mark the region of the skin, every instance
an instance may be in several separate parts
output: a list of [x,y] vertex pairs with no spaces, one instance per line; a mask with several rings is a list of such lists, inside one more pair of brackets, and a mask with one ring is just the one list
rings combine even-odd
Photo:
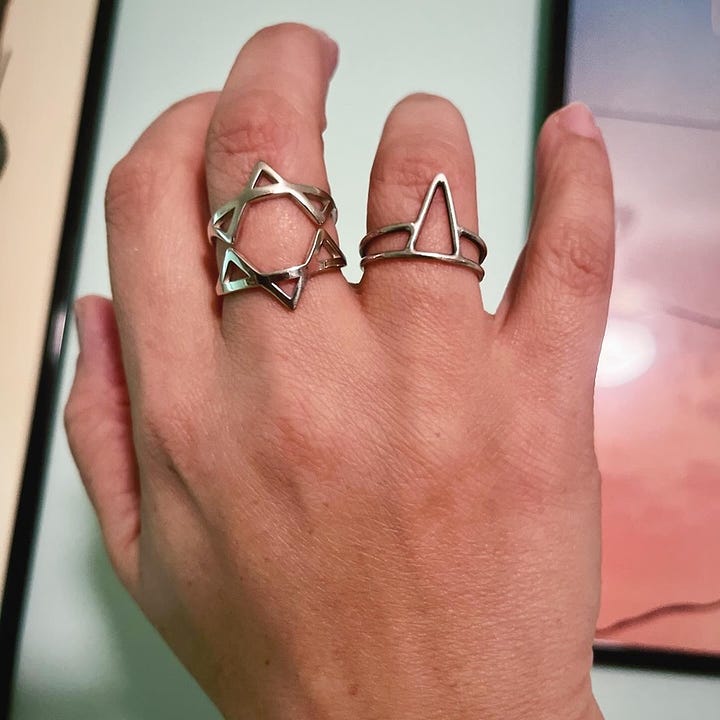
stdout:
[[[601,717],[590,688],[591,649],[599,602],[600,544],[599,474],[593,446],[593,384],[611,286],[614,222],[611,178],[603,141],[586,107],[575,105],[549,118],[539,139],[537,196],[529,240],[497,315],[485,313],[473,272],[426,261],[381,262],[368,267],[360,287],[350,286],[337,271],[311,279],[293,313],[259,290],[215,298],[216,266],[204,234],[209,211],[238,193],[256,160],[264,159],[289,180],[329,187],[323,160],[324,100],[338,54],[334,42],[302,25],[283,25],[262,30],[241,51],[222,92],[188,98],[159,117],[112,172],[107,191],[108,242],[114,301],[87,297],[76,304],[82,351],[65,416],[70,442],[118,575],[143,610],[227,718],[581,719]],[[381,137],[370,181],[367,228],[414,218],[432,176],[447,173],[461,223],[477,230],[473,156],[462,116],[447,100],[415,94],[393,108]],[[251,208],[242,234],[243,252],[263,267],[282,267],[305,255],[313,228],[292,203],[272,200]],[[449,241],[441,203],[434,203],[423,236],[425,247],[443,248]]]

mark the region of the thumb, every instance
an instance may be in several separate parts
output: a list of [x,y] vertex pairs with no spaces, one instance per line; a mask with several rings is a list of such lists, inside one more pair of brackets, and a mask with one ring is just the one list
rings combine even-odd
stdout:
[[119,337],[112,302],[100,297],[89,296],[77,301],[75,309],[80,348],[74,382],[66,405],[64,419],[70,446],[84,484],[99,519],[106,546],[112,563],[121,580],[132,593],[138,574],[138,540],[140,528],[140,494],[132,434],[128,393],[121,358]]

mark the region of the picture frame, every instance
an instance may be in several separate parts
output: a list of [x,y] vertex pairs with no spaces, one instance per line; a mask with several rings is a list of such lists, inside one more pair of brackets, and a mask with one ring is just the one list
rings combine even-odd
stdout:
[[[87,195],[98,133],[98,124],[110,51],[116,4],[115,0],[90,0],[95,20],[90,24],[89,55],[83,68],[82,97],[72,153],[72,167],[68,183],[51,291],[46,313],[46,321],[32,414],[6,566],[0,614],[0,717],[7,717],[12,690],[19,633],[21,627],[44,475],[47,462],[52,423],[56,413],[59,379],[65,341],[65,326],[70,310],[80,242],[86,209]],[[8,158],[13,159],[13,145],[11,136],[8,140]],[[1,18],[9,3],[4,0],[0,9]],[[10,64],[16,59],[11,55]]]
[[[720,505],[720,444],[713,448],[709,439],[719,421],[701,414],[697,398],[707,384],[699,378],[685,392],[669,377],[687,377],[702,364],[703,348],[717,356],[720,324],[708,309],[711,279],[702,266],[714,255],[720,264],[720,243],[712,250],[712,237],[720,238],[716,224],[705,228],[697,217],[713,218],[707,184],[720,188],[720,177],[713,169],[703,174],[702,155],[720,144],[707,139],[720,137],[720,106],[709,101],[711,87],[689,82],[692,61],[720,64],[719,3],[696,0],[650,7],[650,3],[592,3],[585,0],[559,0],[554,3],[552,58],[546,114],[567,102],[582,100],[590,105],[605,136],[616,186],[617,226],[616,273],[596,392],[596,443],[603,482],[603,594],[595,659],[598,664],[720,676],[720,642],[698,636],[697,619],[692,629],[647,629],[668,619],[706,612],[708,628],[720,630],[720,598],[683,597],[689,577],[694,580],[694,594],[708,581],[720,582],[720,538],[704,518],[707,503]],[[607,377],[609,354],[621,352],[621,361],[641,356],[633,347],[652,332],[654,348],[647,367],[635,367],[633,378]],[[674,253],[671,235],[662,233],[657,222],[638,222],[637,217],[658,216],[684,240],[683,256]],[[671,561],[673,547],[682,542],[688,550]],[[683,441],[691,426],[697,430],[698,442]],[[648,600],[664,582],[664,599]],[[683,187],[674,188],[672,174],[683,176]],[[706,83],[720,76],[706,66]],[[661,574],[676,572],[678,581],[671,583]],[[657,256],[668,255],[661,274]],[[663,526],[659,509],[666,508],[668,516]],[[634,328],[629,336],[618,337],[627,327]],[[696,533],[694,552],[688,534]],[[664,451],[674,438],[678,447]],[[663,179],[663,165],[673,170]],[[638,42],[628,41],[636,29]],[[627,230],[634,220],[634,238]],[[688,489],[691,482],[705,491]]]

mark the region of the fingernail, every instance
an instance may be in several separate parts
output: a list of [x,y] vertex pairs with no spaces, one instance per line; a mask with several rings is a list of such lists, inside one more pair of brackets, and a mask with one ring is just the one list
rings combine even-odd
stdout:
[[588,138],[598,138],[601,134],[590,109],[584,103],[578,102],[574,102],[562,109],[559,113],[558,117],[560,122],[564,128],[573,134]]

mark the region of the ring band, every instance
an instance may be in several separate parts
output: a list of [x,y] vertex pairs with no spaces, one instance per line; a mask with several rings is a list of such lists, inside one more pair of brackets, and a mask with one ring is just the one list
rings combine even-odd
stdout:
[[[424,198],[417,218],[410,222],[390,224],[367,234],[360,243],[361,267],[376,261],[394,259],[417,258],[433,260],[458,265],[473,270],[478,276],[480,282],[484,276],[482,264],[487,255],[487,246],[479,235],[458,224],[456,212],[448,181],[445,175],[441,173],[433,179]],[[433,199],[439,188],[444,193],[453,252],[445,253],[417,249],[416,244],[426,219]],[[404,231],[409,234],[408,241],[403,248],[373,253],[369,252],[369,246],[381,236]],[[478,260],[462,255],[461,239],[469,240],[478,249]]]
[[[348,263],[337,242],[321,227],[329,220],[337,221],[337,210],[331,195],[316,186],[288,182],[266,163],[261,161],[256,164],[245,187],[237,197],[219,208],[211,217],[207,232],[209,242],[215,245],[219,275],[216,287],[217,295],[223,295],[259,287],[267,291],[286,307],[292,310],[296,308],[302,291],[308,279],[325,271],[342,268]],[[266,273],[260,271],[239,252],[238,243],[242,217],[249,204],[274,197],[288,197],[298,204],[314,223],[317,228],[303,263]],[[258,185],[261,180],[268,180],[267,184]]]

